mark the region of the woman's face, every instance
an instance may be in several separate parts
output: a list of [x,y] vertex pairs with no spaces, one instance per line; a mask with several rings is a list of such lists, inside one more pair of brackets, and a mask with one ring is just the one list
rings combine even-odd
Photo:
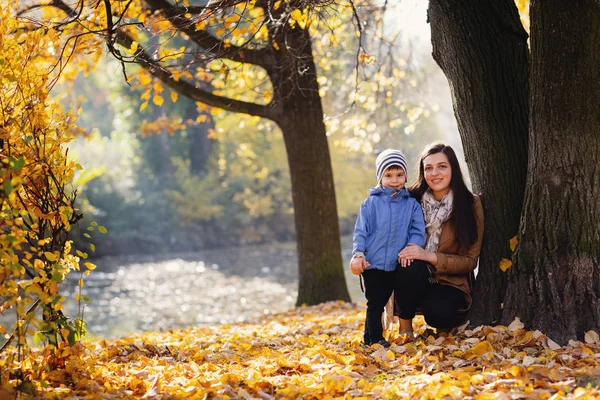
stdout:
[[447,156],[444,153],[440,152],[428,156],[423,159],[424,176],[429,187],[432,191],[435,197],[439,200],[450,191],[450,185],[452,177],[452,169]]

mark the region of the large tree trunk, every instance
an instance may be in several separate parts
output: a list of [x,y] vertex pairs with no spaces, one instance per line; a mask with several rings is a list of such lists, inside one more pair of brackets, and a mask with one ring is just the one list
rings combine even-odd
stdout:
[[499,320],[506,286],[506,274],[499,269],[500,260],[511,256],[509,240],[517,234],[525,184],[527,159],[528,83],[528,58],[527,35],[521,24],[516,6],[512,0],[430,0],[428,13],[432,32],[433,56],[444,72],[450,84],[455,114],[475,192],[479,192],[484,206],[485,222],[484,242],[479,263],[479,271],[474,296],[473,307],[469,316],[472,324],[489,324]]
[[528,327],[539,329],[561,343],[576,338],[581,339],[587,330],[600,330],[600,4],[595,0],[533,0],[531,4],[531,42],[532,58],[531,81],[531,119],[529,137],[529,161],[525,201],[521,225],[520,241],[508,287],[504,321],[509,322],[515,316],[521,317]]
[[[310,37],[307,30],[297,28],[293,29],[284,24],[276,38],[282,45],[278,56],[283,58],[278,64],[284,67],[271,76],[274,88],[275,101],[282,105],[283,112],[276,121],[282,130],[286,147],[290,171],[299,261],[299,291],[297,303],[310,305],[332,300],[350,300],[344,276],[342,264],[339,226],[332,170],[321,101],[318,91],[317,76],[313,58]],[[293,49],[293,53],[286,50]]]

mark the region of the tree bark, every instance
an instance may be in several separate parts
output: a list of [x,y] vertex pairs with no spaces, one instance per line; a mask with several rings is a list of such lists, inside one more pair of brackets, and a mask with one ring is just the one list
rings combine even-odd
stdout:
[[509,278],[504,321],[508,322],[517,315],[531,328],[539,329],[561,344],[571,339],[581,339],[587,330],[600,330],[600,55],[600,3],[594,0],[575,0],[568,2],[560,0],[533,0],[531,4],[531,43],[532,57],[531,80],[531,120],[529,134],[529,160],[526,193],[521,225],[520,242],[515,256],[513,270]]
[[455,114],[474,188],[481,195],[485,217],[485,230],[473,305],[469,317],[472,324],[488,324],[499,321],[506,285],[506,274],[499,269],[500,260],[511,256],[509,240],[517,234],[525,184],[527,160],[528,82],[528,59],[527,34],[521,25],[517,9],[513,0],[430,0],[428,13],[432,31],[433,56],[445,74],[450,84]]
[[283,67],[271,76],[273,84],[275,100],[282,106],[282,112],[276,121],[282,130],[286,147],[290,172],[299,262],[299,289],[297,305],[305,304],[310,305],[332,300],[350,301],[344,275],[341,254],[340,235],[333,176],[321,101],[318,91],[317,75],[312,52],[311,40],[308,31],[299,28],[293,29],[287,26],[282,27],[275,38],[281,44],[282,50],[277,52],[278,64]]

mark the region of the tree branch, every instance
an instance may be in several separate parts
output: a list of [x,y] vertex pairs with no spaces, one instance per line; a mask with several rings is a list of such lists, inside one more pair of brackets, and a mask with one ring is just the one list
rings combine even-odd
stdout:
[[[166,17],[179,31],[183,32],[202,48],[220,58],[226,58],[234,61],[254,64],[262,67],[268,71],[271,71],[275,64],[274,58],[268,48],[260,49],[252,49],[242,46],[236,46],[225,42],[204,30],[196,30],[195,23],[192,19],[185,17],[185,13],[190,13],[190,8],[178,7],[171,4],[166,0],[143,0],[153,12],[162,12]],[[224,1],[214,5],[208,4],[205,9],[220,9],[240,2],[238,0]],[[195,11],[200,11],[199,7],[195,7]]]
[[[205,104],[214,107],[220,108],[229,111],[252,115],[274,120],[280,111],[272,105],[261,105],[254,103],[231,99],[213,94],[204,90],[200,89],[185,81],[180,79],[176,80],[170,72],[156,63],[146,51],[139,45],[134,55],[134,62],[140,65],[155,77],[177,92],[191,99]],[[133,41],[125,32],[118,31],[115,37],[117,43],[127,48],[131,48]]]
[[[221,96],[219,96],[198,88],[183,80],[176,80],[170,72],[155,62],[142,46],[138,46],[133,57],[133,61],[141,66],[145,69],[152,75],[157,78],[177,92],[191,99],[205,104],[214,107],[220,108],[229,111],[252,115],[274,120],[279,113],[278,109],[272,105],[261,105],[254,103],[231,99]],[[107,39],[110,43],[109,50],[119,61],[125,62],[125,60],[117,49],[112,46],[113,43],[117,43],[127,48],[131,48],[134,41],[131,37],[117,28],[111,32],[107,32]],[[59,8],[69,15],[75,15],[76,11],[72,9],[65,3],[61,0],[55,0],[42,6],[53,6]],[[159,2],[170,6],[168,2],[162,0]],[[149,4],[153,0],[146,0]],[[249,49],[239,49],[245,51]]]

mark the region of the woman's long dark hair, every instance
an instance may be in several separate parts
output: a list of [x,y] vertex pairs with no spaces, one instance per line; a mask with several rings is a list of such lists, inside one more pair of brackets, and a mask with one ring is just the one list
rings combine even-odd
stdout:
[[474,198],[472,194],[465,184],[458,160],[454,151],[451,147],[440,143],[435,143],[430,145],[421,153],[418,168],[418,180],[408,189],[412,196],[420,202],[424,193],[430,188],[425,180],[424,165],[424,159],[430,155],[438,153],[442,153],[446,155],[450,163],[452,176],[451,178],[450,187],[453,192],[453,209],[449,221],[453,224],[455,231],[455,236],[461,253],[465,251],[477,241],[477,228],[474,211]]

